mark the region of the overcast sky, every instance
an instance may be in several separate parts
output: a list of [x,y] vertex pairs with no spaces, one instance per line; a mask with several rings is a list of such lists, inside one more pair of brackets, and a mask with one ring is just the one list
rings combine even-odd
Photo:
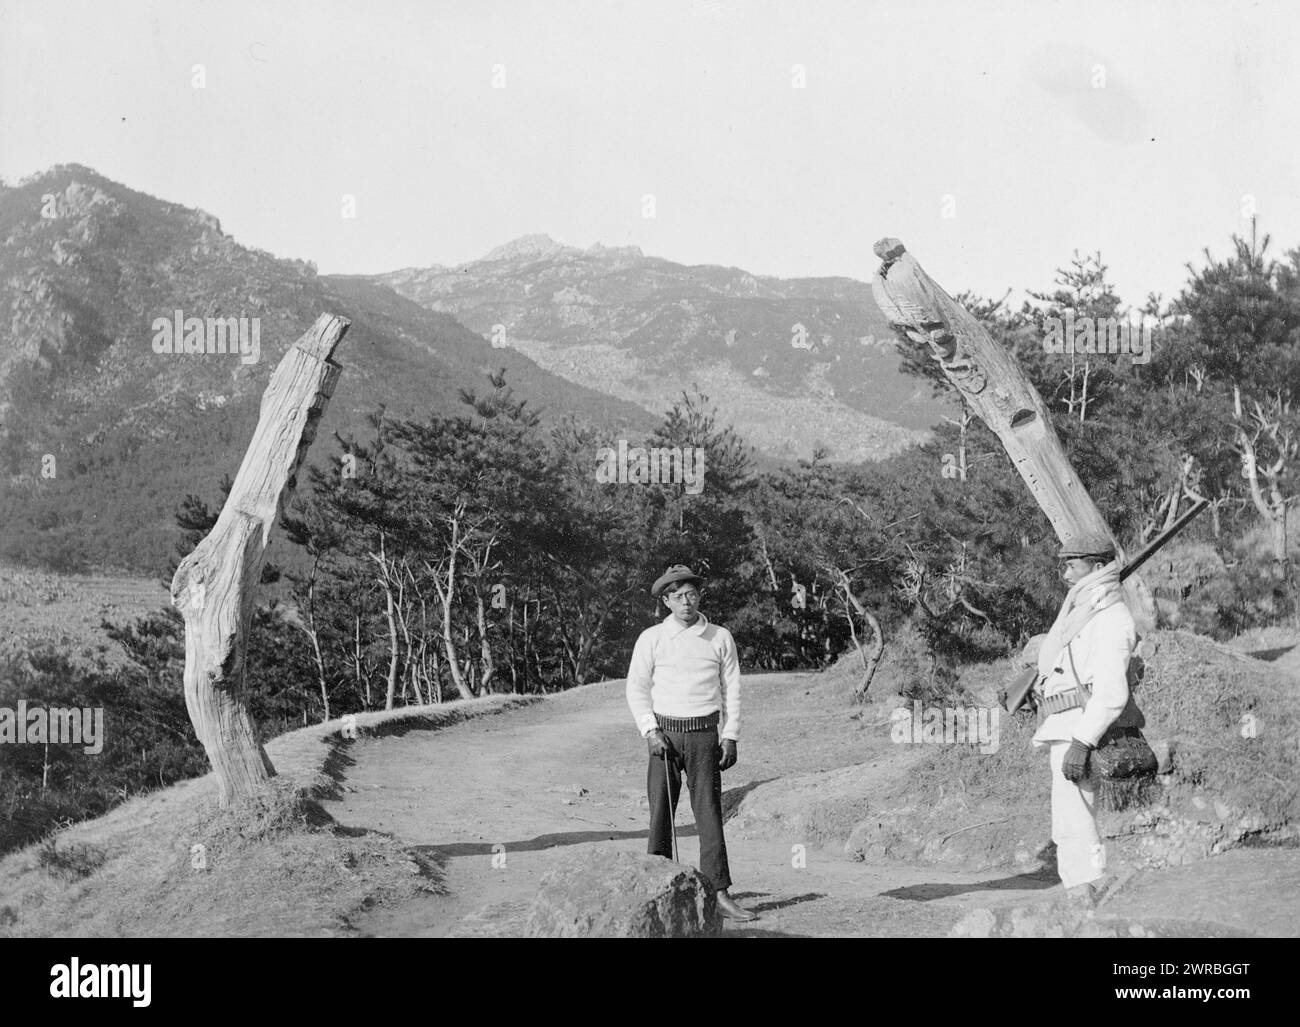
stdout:
[[[1175,293],[1205,246],[1223,255],[1252,201],[1277,251],[1300,245],[1300,5],[1292,2],[975,2],[968,0],[838,2],[419,0],[81,2],[0,0],[0,173],[9,183],[58,163],[81,162],[135,189],[213,213],[240,243],[316,262],[322,272],[369,272],[470,260],[523,233],[545,233],[573,246],[633,244],[678,262],[735,265],[760,274],[871,276],[876,238],[897,235],[949,292],[1044,288],[1073,249],[1101,251],[1126,302]],[[343,218],[343,196],[355,197],[355,218]]]

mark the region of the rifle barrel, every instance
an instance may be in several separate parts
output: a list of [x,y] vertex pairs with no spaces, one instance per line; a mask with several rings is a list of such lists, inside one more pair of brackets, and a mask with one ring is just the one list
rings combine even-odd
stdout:
[[1177,534],[1198,514],[1208,505],[1208,500],[1200,499],[1192,507],[1164,532],[1150,543],[1127,563],[1121,570],[1118,579],[1122,582],[1134,572]]

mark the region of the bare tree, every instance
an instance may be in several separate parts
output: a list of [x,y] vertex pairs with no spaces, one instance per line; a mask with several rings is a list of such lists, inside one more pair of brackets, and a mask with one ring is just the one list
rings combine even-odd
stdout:
[[[1281,581],[1289,577],[1286,530],[1288,502],[1296,497],[1285,495],[1285,481],[1300,446],[1290,419],[1290,401],[1279,394],[1273,396],[1266,407],[1254,400],[1249,415],[1244,414],[1240,388],[1234,384],[1234,427],[1238,451],[1243,461],[1243,472],[1248,482],[1252,501],[1270,529],[1273,558],[1273,575]],[[1272,462],[1261,463],[1258,453],[1263,445],[1271,450]]]
[[[854,699],[859,702],[864,701],[869,687],[883,655],[885,646],[882,630],[878,620],[854,593],[849,575],[844,569],[836,566],[823,567],[831,576],[843,602],[845,616],[853,642],[860,656],[863,667],[862,676],[854,689]],[[870,649],[865,648],[859,639],[853,616],[855,612],[871,630],[872,638]]]
[[[943,420],[959,428],[959,439],[957,459],[954,470],[959,481],[965,481],[967,474],[967,450],[966,445],[968,429],[973,420],[975,415],[967,404],[963,401],[960,420],[955,420],[944,415]],[[945,468],[945,477],[948,477]]]
[[378,570],[377,580],[385,598],[385,614],[389,638],[389,665],[386,681],[385,711],[394,709],[399,659],[398,633],[395,592],[400,584],[400,574],[396,566],[396,560],[386,555],[386,534],[380,531],[378,552],[367,552],[370,559],[376,563]]
[[500,561],[492,561],[491,554],[497,540],[496,531],[485,535],[477,545],[466,544],[464,549],[466,560],[471,570],[471,581],[475,604],[475,623],[478,634],[481,666],[480,694],[491,693],[498,671],[489,636],[484,594],[488,576],[500,568]]
[[317,672],[323,710],[322,722],[330,720],[329,693],[326,672],[320,642],[316,613],[316,591],[321,553],[315,550],[312,554],[312,562],[307,581],[307,616],[305,625],[300,618],[293,619],[307,634],[311,644]]
[[452,511],[441,518],[448,531],[445,549],[446,555],[435,564],[426,561],[426,568],[430,574],[442,608],[442,637],[445,655],[452,681],[462,699],[474,698],[474,692],[463,671],[453,631],[453,618],[457,585],[457,561],[478,525],[467,523],[467,502],[461,499]]

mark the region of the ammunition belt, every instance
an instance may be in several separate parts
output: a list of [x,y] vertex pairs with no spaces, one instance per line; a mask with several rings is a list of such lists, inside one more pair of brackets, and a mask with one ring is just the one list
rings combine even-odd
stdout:
[[1038,721],[1040,725],[1048,716],[1058,713],[1085,706],[1090,695],[1080,687],[1075,687],[1064,691],[1056,693],[1049,697],[1041,697],[1037,699]]
[[665,731],[679,733],[692,733],[714,729],[719,725],[720,715],[717,711],[703,717],[687,718],[679,718],[669,717],[656,713],[655,717],[659,727]]

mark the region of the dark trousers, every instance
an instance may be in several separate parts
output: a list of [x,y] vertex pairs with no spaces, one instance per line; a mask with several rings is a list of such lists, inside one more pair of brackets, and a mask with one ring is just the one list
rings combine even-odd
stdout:
[[[680,794],[684,762],[684,771],[699,839],[699,868],[717,890],[728,889],[731,885],[722,821],[721,774],[718,764],[721,754],[717,728],[686,733],[665,731],[671,750],[669,758],[668,781],[672,796],[671,810],[675,813]],[[662,758],[650,757],[648,767],[647,786],[651,815],[648,854],[673,858],[671,817],[665,780],[665,763]]]

